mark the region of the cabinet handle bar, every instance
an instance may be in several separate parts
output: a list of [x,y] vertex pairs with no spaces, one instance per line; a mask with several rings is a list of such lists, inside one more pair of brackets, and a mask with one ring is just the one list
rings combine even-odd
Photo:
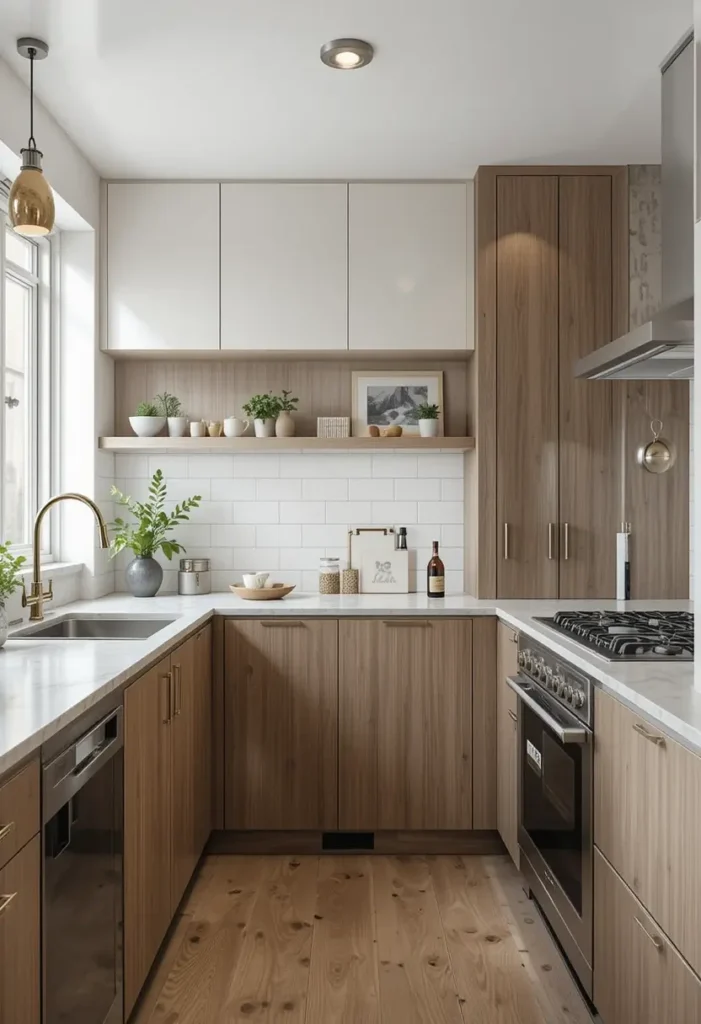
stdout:
[[509,534],[509,525],[507,521],[504,524],[503,551],[504,560],[508,560],[510,557]]
[[6,910],[14,898],[18,895],[16,891],[13,893],[4,895],[0,895],[0,915]]
[[431,628],[432,623],[422,619],[413,620],[411,619],[400,619],[396,620],[383,620],[384,625],[387,627],[406,627]]
[[657,950],[661,953],[664,949],[664,943],[659,937],[650,933],[645,926],[643,922],[636,916],[633,917],[635,922]]
[[569,560],[569,528],[570,524],[566,521],[564,524],[564,560]]
[[517,719],[517,714],[511,709],[507,709],[508,711],[509,716],[515,724],[517,722],[518,718]]
[[300,620],[278,621],[273,621],[269,622],[262,619],[261,625],[266,628],[305,628],[305,623]]
[[646,728],[642,723],[636,722],[633,725],[633,730],[643,737],[657,746],[664,748],[666,744],[664,737],[650,732]]
[[15,821],[12,821],[7,824],[3,826],[0,826],[0,841],[7,837],[14,829],[15,825]]

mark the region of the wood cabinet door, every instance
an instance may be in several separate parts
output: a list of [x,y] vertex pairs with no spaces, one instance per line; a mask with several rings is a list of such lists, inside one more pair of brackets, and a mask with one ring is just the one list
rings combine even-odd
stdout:
[[348,313],[350,350],[462,350],[474,347],[468,304],[472,305],[472,290],[468,290],[468,223],[472,225],[472,212],[467,210],[467,186],[463,183],[385,183],[350,184],[348,203],[349,300]]
[[701,932],[698,927],[697,909],[701,904],[701,866],[698,855],[701,838],[699,811],[701,804],[701,759],[665,735],[617,701],[596,690],[595,825],[595,843],[696,971],[701,974]]
[[369,619],[339,621],[339,828],[351,830],[440,829],[460,830],[472,828],[472,625],[469,620],[431,619]]
[[558,565],[556,539],[558,509],[558,177],[550,176],[500,176],[497,180],[497,284],[496,337],[497,459],[497,597],[548,598],[558,597]]
[[517,868],[520,863],[518,838],[518,697],[505,681],[506,677],[515,675],[518,671],[517,656],[517,645],[518,633],[511,627],[498,622],[497,678],[497,828]]
[[124,694],[124,962],[125,1020],[132,1009],[172,918],[172,865],[171,726],[170,659],[166,658],[128,687]]
[[218,183],[132,182],[107,184],[107,350],[155,351],[153,350],[219,350],[220,235],[219,187]]
[[0,1024],[40,1024],[41,977],[40,973],[41,951],[40,916],[41,894],[41,837],[37,835],[0,870]]
[[225,825],[226,829],[281,830],[324,830],[337,828],[337,721],[338,699],[337,621],[325,620],[264,619],[257,621],[227,621],[225,628]]
[[559,501],[560,505],[559,568],[559,597],[564,598],[615,597],[615,536],[620,522],[620,404],[613,406],[616,382],[575,379],[573,369],[577,360],[615,338],[613,299],[613,246],[612,179],[610,175],[573,175],[559,178]]
[[222,349],[263,351],[280,350],[347,350],[347,185],[339,183],[269,183],[226,183],[221,185],[221,281]]
[[171,655],[173,707],[171,755],[172,759],[172,908],[174,913],[192,876],[211,830],[211,762],[212,754],[211,731],[212,695],[211,660],[211,628],[207,627],[180,645]]
[[605,1024],[658,1024],[663,1021],[693,1024],[701,1020],[701,982],[643,906],[599,851],[595,849],[594,874],[595,895],[594,976],[594,1002]]

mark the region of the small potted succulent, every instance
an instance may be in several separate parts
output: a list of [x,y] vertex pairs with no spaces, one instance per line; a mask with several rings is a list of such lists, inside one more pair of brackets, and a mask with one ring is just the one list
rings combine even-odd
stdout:
[[291,414],[297,410],[297,404],[299,400],[297,397],[290,397],[292,392],[283,389],[282,394],[279,398],[280,411],[275,423],[275,434],[279,437],[290,437],[295,435],[295,422]]
[[280,399],[269,392],[268,394],[252,396],[247,403],[243,405],[243,409],[247,416],[254,420],[255,435],[259,437],[268,438],[275,435],[275,421],[281,409]]
[[154,402],[142,402],[138,406],[134,415],[129,417],[130,424],[135,434],[140,437],[152,437],[158,435],[166,424],[167,418]]
[[10,543],[0,544],[0,649],[5,643],[8,636],[8,621],[5,606],[5,602],[21,584],[20,575],[22,568],[26,561],[24,555],[13,556],[10,550]]
[[417,414],[420,436],[425,437],[437,437],[439,424],[439,405],[423,402],[417,408]]
[[201,496],[196,495],[177,504],[171,513],[165,512],[166,486],[160,468],[154,474],[149,487],[149,499],[145,502],[139,502],[124,494],[114,485],[110,490],[117,504],[127,509],[136,522],[128,522],[116,517],[112,525],[116,532],[111,545],[111,557],[115,556],[125,549],[130,549],[135,556],[125,570],[126,583],[131,594],[136,597],[154,597],[163,581],[163,569],[154,556],[157,551],[162,550],[168,560],[185,550],[181,544],[168,535],[189,518],[189,512],[200,505]]
[[181,437],[186,435],[190,419],[182,414],[182,408],[180,400],[175,396],[165,391],[163,393],[156,396],[156,402],[158,406],[167,420],[168,432],[169,436],[176,437]]

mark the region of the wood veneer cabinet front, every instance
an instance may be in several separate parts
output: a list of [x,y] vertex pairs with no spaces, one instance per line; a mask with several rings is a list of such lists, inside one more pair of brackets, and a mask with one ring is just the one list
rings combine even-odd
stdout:
[[40,1004],[41,983],[40,964],[41,938],[40,934],[41,838],[36,836],[0,870],[0,1024],[39,1024],[41,1019]]
[[595,842],[604,855],[696,972],[701,974],[701,930],[698,925],[698,909],[701,904],[701,828],[699,812],[701,805],[701,759],[639,717],[615,699],[596,690],[595,823]]
[[697,1024],[701,1019],[701,982],[643,906],[599,851],[595,848],[594,871],[595,905],[594,916],[594,1002],[604,1024]]
[[506,683],[506,677],[515,675],[518,671],[517,656],[517,644],[518,634],[510,627],[499,621],[498,626],[497,680],[497,828],[511,857],[518,868],[520,863],[518,840],[518,699],[515,693]]
[[337,799],[338,623],[332,619],[289,619],[230,620],[225,623],[225,684],[224,703],[225,725],[225,828],[243,830],[328,830],[338,828]]
[[472,828],[472,622],[468,619],[389,619],[340,620],[339,627],[339,828],[350,830],[467,830]]

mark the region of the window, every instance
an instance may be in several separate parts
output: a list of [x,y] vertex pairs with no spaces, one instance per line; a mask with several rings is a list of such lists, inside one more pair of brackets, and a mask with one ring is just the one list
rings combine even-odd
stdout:
[[[0,192],[0,394],[2,401],[0,408],[0,541],[11,541],[15,548],[30,547],[33,519],[39,506],[49,495],[49,448],[51,439],[50,334],[50,243],[46,240],[34,241],[15,234],[8,225],[4,195]],[[42,544],[45,555],[51,550],[49,529],[45,528]]]

